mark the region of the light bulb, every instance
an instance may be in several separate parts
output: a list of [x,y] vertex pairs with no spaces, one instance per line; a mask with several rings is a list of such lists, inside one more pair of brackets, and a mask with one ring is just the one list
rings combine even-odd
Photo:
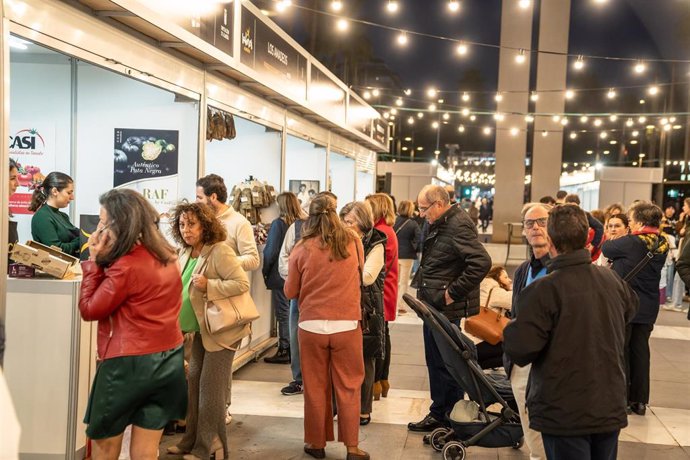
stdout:
[[534,121],[534,117],[530,115],[526,115],[525,117],[525,121],[528,123],[530,123]]
[[613,122],[617,121],[618,118],[617,115],[613,114],[615,115],[610,115],[609,119],[612,123]]
[[629,127],[633,126],[634,123],[632,119],[633,118],[629,118],[626,122],[626,126]]
[[658,86],[654,85],[648,88],[648,94],[653,95],[651,96],[658,94],[659,90]]
[[669,122],[670,121],[666,118],[661,118],[660,120],[660,124],[663,125],[667,125]]
[[465,127],[462,125],[461,124],[458,128],[458,131],[462,133],[463,132],[465,131]]
[[670,117],[669,120],[670,123],[674,123],[676,121],[676,117]]
[[513,136],[517,136],[519,132],[519,129],[515,127],[514,127],[510,129],[510,134]]
[[497,94],[496,94],[494,99],[495,99],[496,102],[501,102],[503,99],[503,95],[499,93]]
[[493,116],[494,120],[498,121],[502,121],[505,119],[505,115],[501,113],[495,113]]
[[432,122],[432,125],[431,125],[433,129],[438,129],[439,127],[439,123],[436,121]]
[[475,121],[477,117],[475,116],[477,115],[471,115],[470,118],[471,121]]
[[565,94],[565,98],[569,100],[573,98],[575,94],[573,90],[566,90],[564,96]]
[[380,95],[380,93],[379,89],[375,89],[372,91],[372,95],[375,97],[379,97]]
[[609,89],[609,91],[607,93],[607,98],[610,99],[614,99],[616,96],[616,91],[613,89]]
[[646,65],[641,61],[639,61],[635,64],[634,69],[635,73],[640,74],[644,73],[646,69]]
[[276,10],[279,12],[284,12],[288,7],[292,5],[292,4],[291,0],[281,0],[277,2],[276,6]]
[[663,126],[663,130],[666,131],[670,131],[672,129],[672,125],[668,124],[667,124]]
[[600,133],[600,138],[602,139],[606,139],[608,137],[608,133],[604,131]]
[[516,55],[515,58],[516,63],[521,64],[523,64],[526,60],[525,52],[524,49],[520,49],[519,54]]
[[595,127],[598,127],[602,125],[602,120],[600,119],[595,119],[593,123]]
[[331,3],[331,9],[336,12],[338,12],[342,10],[343,5],[342,1],[337,0],[333,0]]
[[389,0],[386,6],[387,11],[390,13],[395,13],[398,11],[399,7],[399,5],[397,1],[395,0]]
[[458,54],[463,56],[467,54],[468,50],[467,44],[461,43],[457,46],[456,50]]
[[448,9],[452,12],[456,12],[459,10],[460,6],[459,1],[455,0],[449,0],[448,5]]
[[427,96],[430,98],[434,98],[436,97],[438,92],[437,91],[435,88],[432,87],[427,90]]
[[483,130],[483,132],[485,135],[489,135],[491,132],[491,128],[489,127],[485,127]]
[[638,121],[640,124],[644,124],[646,121],[647,120],[646,117],[642,116],[641,115],[638,119]]
[[584,115],[580,117],[580,122],[582,123],[586,123],[588,120],[588,116]]
[[552,121],[553,121],[557,123],[560,121],[561,117],[558,115],[553,115],[552,117]]
[[371,99],[372,95],[370,91],[366,91],[363,93],[363,97],[366,101],[367,100]]
[[420,119],[424,117],[424,113],[422,112],[418,112],[417,115],[418,118]]
[[447,113],[444,113],[442,117],[443,117],[444,120],[448,120],[450,117],[451,116]]
[[348,29],[349,25],[348,21],[344,19],[339,19],[336,23],[336,28],[340,31],[345,31]]
[[564,117],[560,120],[560,124],[563,126],[566,126],[569,122],[567,118],[565,117]]
[[575,70],[579,70],[583,69],[585,64],[584,63],[583,57],[581,54],[574,63],[573,66]]
[[433,104],[433,103],[429,105],[428,110],[432,112],[436,111],[436,104]]
[[398,111],[396,110],[398,109],[392,108],[390,111],[391,114],[396,115],[397,115]]
[[415,120],[414,121],[414,117],[410,116],[407,121],[410,125],[414,124]]
[[463,108],[461,112],[461,114],[465,117],[469,116],[470,112],[471,111],[467,108]]
[[531,4],[531,0],[519,0],[518,2],[518,6],[522,9],[526,9],[530,7]]
[[633,137],[637,137],[639,135],[639,131],[635,130],[634,131],[633,130],[631,134],[632,136]]
[[577,134],[575,132],[571,132],[569,137],[572,139],[576,139],[577,138]]
[[547,137],[548,135],[548,131],[545,130],[541,132],[542,136],[543,137]]
[[412,92],[411,89],[406,89],[405,91],[404,89],[404,93],[406,96],[410,96]]
[[465,103],[466,102],[470,100],[470,98],[469,94],[465,92],[464,94],[463,92],[462,99]]
[[530,98],[531,101],[536,102],[539,98],[539,96],[537,92],[532,92]]

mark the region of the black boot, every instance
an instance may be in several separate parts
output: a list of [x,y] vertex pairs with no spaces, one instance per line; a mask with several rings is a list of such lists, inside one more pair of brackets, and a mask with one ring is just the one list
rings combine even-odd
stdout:
[[265,357],[264,360],[266,363],[275,364],[290,364],[291,361],[289,348],[278,348],[277,352],[273,356],[269,357]]

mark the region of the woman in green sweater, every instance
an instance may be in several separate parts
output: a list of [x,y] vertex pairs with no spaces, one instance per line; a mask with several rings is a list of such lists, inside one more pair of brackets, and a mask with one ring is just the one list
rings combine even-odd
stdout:
[[67,214],[59,210],[67,207],[74,198],[74,183],[72,177],[60,172],[51,172],[38,187],[34,190],[31,202],[29,207],[29,211],[35,212],[31,224],[32,239],[44,245],[58,247],[65,253],[78,257],[80,249],[79,229],[73,226]]

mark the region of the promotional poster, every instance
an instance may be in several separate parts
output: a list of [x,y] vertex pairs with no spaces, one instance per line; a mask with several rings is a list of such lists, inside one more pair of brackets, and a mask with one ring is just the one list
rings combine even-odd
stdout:
[[10,197],[10,209],[13,214],[31,214],[28,209],[34,189],[44,181],[46,175],[55,169],[55,126],[48,124],[37,125],[30,123],[17,122],[11,124],[9,142],[9,157],[18,163],[18,177],[19,186],[16,193]]
[[179,131],[174,130],[135,129],[118,128],[114,132],[114,171],[113,184],[115,188],[129,188],[137,191],[147,198],[160,213],[165,213],[176,204],[178,177],[178,159]]

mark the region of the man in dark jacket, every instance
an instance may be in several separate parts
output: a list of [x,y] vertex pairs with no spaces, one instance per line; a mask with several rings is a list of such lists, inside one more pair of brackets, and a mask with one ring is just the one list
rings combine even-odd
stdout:
[[603,255],[612,261],[612,268],[623,279],[651,252],[653,258],[628,282],[639,297],[639,311],[628,326],[626,333],[626,352],[628,383],[628,399],[631,412],[641,416],[646,414],[646,405],[649,401],[650,361],[649,339],[658,315],[660,305],[659,294],[659,287],[662,269],[667,260],[668,244],[664,236],[659,231],[662,215],[661,209],[652,203],[639,202],[629,209],[628,214],[631,233],[605,242],[602,248]]
[[[468,215],[459,206],[450,204],[448,193],[442,186],[426,185],[418,195],[420,215],[424,216],[429,222],[429,232],[424,242],[421,262],[412,284],[417,290],[417,297],[442,313],[451,321],[458,325],[461,318],[476,315],[479,311],[479,285],[491,267],[491,258],[478,240],[477,230]],[[429,375],[431,399],[430,413],[419,422],[407,424],[410,431],[429,431],[444,425],[445,415],[464,394],[446,369],[430,329],[424,326],[425,357]]]
[[589,253],[585,248],[589,226],[584,212],[577,206],[567,204],[553,208],[549,214],[547,228],[553,258],[548,265],[548,275],[535,281],[524,290],[518,300],[519,316],[504,329],[504,351],[515,363],[522,366],[532,363],[527,399],[530,427],[542,433],[546,455],[549,460],[616,459],[619,430],[627,425],[624,361],[625,328],[638,309],[638,299],[632,289],[611,270],[591,264]]

